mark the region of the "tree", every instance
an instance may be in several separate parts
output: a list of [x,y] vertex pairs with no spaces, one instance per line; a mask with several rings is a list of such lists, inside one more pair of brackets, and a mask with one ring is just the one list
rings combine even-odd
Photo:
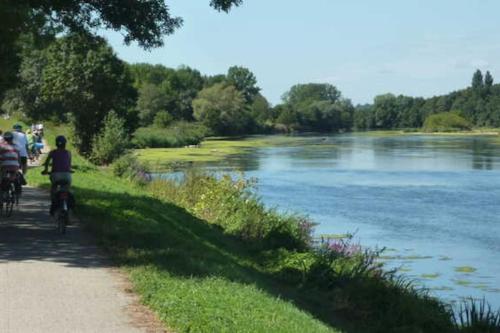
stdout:
[[99,134],[94,137],[93,140],[91,158],[94,162],[101,165],[105,164],[109,164],[122,155],[127,148],[128,142],[127,132],[125,128],[125,121],[121,118],[113,111],[110,111],[106,116],[103,122],[103,127]]
[[245,107],[245,100],[242,94],[233,86],[220,83],[212,86],[201,91],[193,102],[194,115],[195,119],[201,122],[216,133],[224,135],[229,134],[241,134],[246,132],[248,128],[249,120],[248,112]]
[[42,81],[40,89],[40,97],[46,104],[58,105],[63,113],[70,113],[76,136],[77,146],[82,153],[90,153],[93,136],[100,131],[103,120],[109,111],[113,110],[121,117],[128,117],[128,113],[135,104],[136,92],[133,88],[131,80],[122,61],[118,59],[104,39],[84,34],[73,34],[67,37],[60,38],[49,47],[46,52],[46,65],[43,70]]
[[142,86],[139,91],[139,95],[137,103],[138,114],[142,125],[147,126],[151,124],[159,112],[166,112],[168,108],[169,104],[171,104],[172,100],[164,90],[157,86],[149,83]]
[[292,86],[290,90],[284,94],[282,98],[284,102],[298,109],[304,108],[313,102],[318,101],[325,101],[336,102],[341,96],[340,91],[334,86],[330,84],[322,83],[310,83],[306,84],[299,84]]
[[169,126],[172,123],[173,119],[172,115],[165,111],[161,111],[156,114],[153,122],[154,126],[158,127],[159,128],[165,128]]
[[265,97],[259,93],[255,97],[251,105],[250,106],[250,111],[251,117],[255,122],[257,126],[261,127],[271,118],[270,107],[269,103]]
[[375,123],[377,128],[389,129],[397,127],[398,121],[398,110],[396,97],[392,94],[387,94],[381,95],[375,97],[374,103]]
[[[304,129],[316,131],[329,131],[343,129],[350,129],[352,125],[353,111],[354,109],[350,101],[342,98],[339,90],[334,85],[323,83],[309,83],[307,84],[299,84],[292,86],[290,90],[283,95],[283,100],[286,105],[293,110],[298,122],[299,126]],[[285,119],[293,120],[293,113],[288,112]]]
[[203,87],[204,83],[204,79],[199,71],[186,66],[182,66],[176,70],[159,65],[141,64],[128,65],[129,70],[134,78],[134,86],[140,91],[139,104],[139,110],[142,110],[143,125],[147,125],[151,123],[156,113],[160,110],[167,110],[175,119],[182,120],[193,120],[192,101]]
[[206,88],[218,83],[222,83],[226,82],[226,75],[222,74],[216,74],[218,75],[209,76],[205,76],[204,79],[204,87]]
[[177,92],[176,97],[175,95],[177,108],[173,114],[177,119],[192,120],[193,116],[192,102],[200,90],[203,88],[204,82],[203,78],[198,70],[185,66],[184,66],[177,69],[171,86],[173,90]]
[[273,112],[277,115],[275,122],[278,130],[282,127],[284,127],[284,131],[292,131],[299,127],[299,117],[296,111],[293,110],[289,105],[285,104],[280,104],[273,108]]
[[[45,29],[54,29],[62,31],[94,33],[101,28],[111,29],[122,33],[126,44],[136,41],[142,47],[147,49],[163,45],[163,36],[171,34],[182,25],[182,18],[171,16],[168,5],[162,0],[151,0],[147,1],[139,0],[40,0],[1,0],[0,5],[0,95],[13,83],[20,60],[18,54],[19,50],[16,44],[19,37],[22,33],[30,32],[39,33]],[[233,7],[241,4],[243,0],[211,0],[210,5],[217,10],[227,12]]]
[[485,75],[484,82],[484,84],[487,90],[489,90],[492,86],[494,81],[492,76],[490,72],[488,70]]
[[251,103],[260,90],[256,85],[257,81],[255,75],[248,69],[244,67],[234,66],[229,68],[226,78],[227,82],[232,85],[238,90],[242,93],[247,103]]
[[482,89],[484,85],[482,72],[478,69],[473,75],[472,80],[472,88],[473,90],[478,91]]

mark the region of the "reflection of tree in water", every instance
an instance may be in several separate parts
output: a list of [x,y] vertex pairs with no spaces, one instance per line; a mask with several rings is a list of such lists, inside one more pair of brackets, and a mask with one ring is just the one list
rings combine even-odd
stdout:
[[493,146],[484,140],[478,139],[474,139],[471,146],[472,158],[472,166],[474,169],[491,170],[494,168],[494,155],[495,151]]
[[259,169],[260,165],[259,153],[256,151],[253,151],[242,154],[226,156],[223,160],[212,162],[203,163],[202,164],[210,169],[214,169],[220,171],[241,171],[245,172],[257,170]]

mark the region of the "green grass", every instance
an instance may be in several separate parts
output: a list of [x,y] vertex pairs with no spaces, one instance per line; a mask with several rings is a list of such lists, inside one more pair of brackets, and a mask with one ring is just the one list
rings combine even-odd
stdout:
[[194,163],[202,163],[219,161],[228,157],[245,154],[252,151],[254,149],[269,146],[292,145],[300,143],[307,142],[307,138],[284,136],[255,136],[243,138],[209,138],[202,142],[198,147],[168,148],[158,148],[136,149],[135,154],[141,162],[145,162],[149,164],[153,170],[162,170]]
[[[144,189],[130,182],[113,177],[108,170],[99,170],[75,155],[76,171],[72,188],[77,199],[77,212],[100,243],[130,275],[137,292],[142,296],[143,302],[155,310],[167,326],[179,332],[339,332],[316,318],[305,308],[294,305],[295,289],[284,287],[257,266],[251,253],[239,242],[223,234],[219,229],[200,220],[178,207],[150,197]],[[28,174],[30,184],[48,188],[48,180],[35,169]]]

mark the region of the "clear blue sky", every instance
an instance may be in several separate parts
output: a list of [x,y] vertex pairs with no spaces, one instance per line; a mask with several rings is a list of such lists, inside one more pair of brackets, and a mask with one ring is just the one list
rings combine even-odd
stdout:
[[184,18],[184,26],[173,35],[166,38],[165,46],[150,52],[142,50],[135,45],[124,46],[120,34],[108,32],[104,34],[121,58],[129,62],[159,63],[171,67],[177,67],[184,64],[198,69],[205,74],[225,73],[231,65],[241,65],[247,67],[254,72],[264,95],[274,104],[278,103],[282,94],[294,84],[310,82],[327,82],[335,85],[356,104],[371,102],[376,95],[389,92],[414,96],[430,96],[441,94],[468,86],[474,69],[488,70],[500,81],[500,0],[272,0],[244,0],[244,4],[227,14],[216,12],[209,7],[209,0],[166,0],[173,14]]

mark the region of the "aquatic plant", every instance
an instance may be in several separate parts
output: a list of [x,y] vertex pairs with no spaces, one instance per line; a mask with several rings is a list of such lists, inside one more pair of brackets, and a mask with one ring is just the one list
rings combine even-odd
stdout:
[[496,310],[493,310],[488,302],[484,298],[480,300],[468,298],[461,302],[454,312],[453,318],[455,326],[457,332],[470,333],[500,333],[500,309]]

